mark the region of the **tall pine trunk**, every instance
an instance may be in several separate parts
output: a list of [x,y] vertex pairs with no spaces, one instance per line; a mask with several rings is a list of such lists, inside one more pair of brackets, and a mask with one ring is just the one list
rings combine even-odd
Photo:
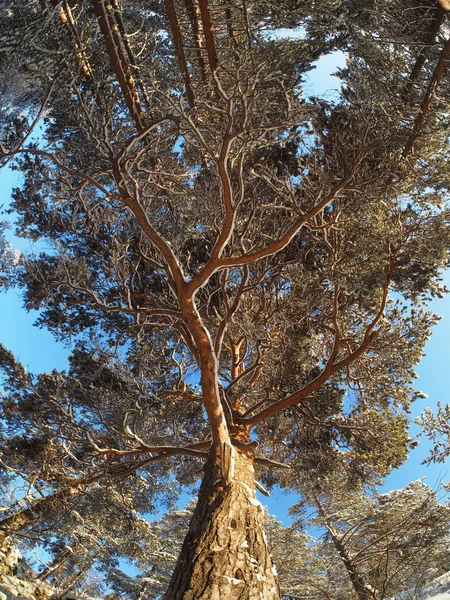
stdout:
[[262,600],[279,600],[280,593],[276,571],[269,553],[263,529],[264,510],[256,499],[253,458],[250,452],[243,454],[234,447],[234,478],[225,488],[221,482],[218,458],[211,457],[206,464],[204,477],[199,494],[198,502],[171,581],[163,600]]

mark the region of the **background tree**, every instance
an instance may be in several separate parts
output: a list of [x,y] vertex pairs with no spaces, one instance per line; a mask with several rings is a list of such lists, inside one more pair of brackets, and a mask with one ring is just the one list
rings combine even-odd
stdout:
[[[310,503],[317,515],[312,522],[325,529],[324,548],[319,549],[330,572],[335,574],[330,581],[344,581],[343,590],[347,589],[345,597],[354,597],[360,600],[380,600],[391,597],[408,589],[421,589],[425,584],[448,570],[449,556],[447,548],[448,542],[450,512],[448,505],[439,503],[436,491],[430,488],[420,480],[411,483],[404,488],[383,494],[348,493],[343,488],[341,479],[329,477],[320,482],[312,482],[309,494],[304,487],[305,501]],[[293,514],[304,509],[301,504],[292,508]]]
[[426,460],[427,463],[432,462],[444,462],[449,455],[450,441],[450,429],[449,425],[450,419],[450,407],[448,404],[444,406],[438,401],[436,414],[433,414],[430,408],[426,408],[421,416],[416,419],[416,423],[422,426],[422,434],[426,436],[434,444],[429,456]]

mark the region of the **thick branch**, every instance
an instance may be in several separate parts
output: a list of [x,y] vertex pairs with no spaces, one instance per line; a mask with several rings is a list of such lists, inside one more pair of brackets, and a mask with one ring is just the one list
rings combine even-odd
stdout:
[[213,32],[212,22],[211,20],[209,4],[208,0],[199,0],[199,4],[201,17],[202,21],[203,29],[210,68],[214,72],[218,66],[218,62],[216,50],[214,41]]
[[428,33],[424,42],[424,46],[422,47],[413,67],[407,83],[402,93],[402,99],[406,100],[411,91],[415,81],[416,81],[425,62],[427,53],[428,47],[434,43],[438,34],[447,11],[439,2],[437,2],[434,11],[433,19],[432,19]]
[[165,5],[171,31],[177,57],[180,68],[184,81],[188,103],[191,109],[195,104],[193,91],[188,67],[184,51],[183,40],[176,13],[175,5],[173,0],[165,0]]
[[439,59],[432,76],[421,104],[419,113],[416,119],[410,136],[405,146],[403,153],[404,157],[408,156],[412,150],[415,142],[419,135],[426,115],[430,107],[434,95],[447,67],[447,64],[450,58],[450,37],[446,42],[444,46]]
[[324,368],[318,377],[301,389],[279,401],[274,403],[252,417],[238,421],[252,427],[262,422],[271,416],[284,409],[295,405],[299,402],[315,392],[335,373],[347,367],[357,360],[370,346],[379,331],[374,329],[383,316],[388,296],[390,279],[392,275],[393,269],[392,260],[390,256],[388,270],[382,298],[379,309],[374,317],[367,326],[362,340],[359,346],[354,351],[349,353],[346,357],[336,362],[334,360],[337,354],[340,332],[336,332],[335,342],[330,356]]
[[[244,266],[255,262],[261,259],[275,254],[286,248],[300,230],[304,225],[327,207],[346,187],[355,175],[360,164],[371,148],[369,148],[359,154],[352,166],[348,175],[338,184],[333,187],[328,194],[311,209],[297,219],[279,239],[263,249],[236,257],[227,257],[212,259],[207,263],[203,270],[192,279],[187,286],[190,294],[193,293],[206,282],[213,273],[224,268]],[[224,232],[228,229],[227,222],[224,226]]]
[[112,5],[105,5],[105,0],[93,0],[94,7],[98,22],[105,41],[106,46],[109,57],[118,82],[130,114],[136,127],[139,132],[143,131],[145,127],[142,110],[139,97],[137,92],[129,65],[120,47],[120,40],[112,11]]

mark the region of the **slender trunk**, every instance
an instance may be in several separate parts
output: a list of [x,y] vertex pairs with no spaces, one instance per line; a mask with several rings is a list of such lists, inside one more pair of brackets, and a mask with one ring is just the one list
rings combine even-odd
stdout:
[[78,572],[67,581],[63,592],[61,593],[60,598],[65,595],[72,591],[75,586],[79,583],[82,578],[91,567],[94,561],[92,560],[87,560],[82,566]]
[[447,11],[439,2],[437,2],[434,11],[434,15],[427,35],[424,41],[424,46],[420,51],[401,96],[403,100],[407,99],[425,63],[429,48],[435,41],[440,29]]
[[403,156],[406,157],[412,152],[415,142],[419,135],[424,121],[435,93],[445,73],[450,57],[450,38],[448,38],[444,46],[421,104],[419,113],[415,121],[412,132],[407,142],[403,152]]
[[227,25],[227,29],[230,43],[234,48],[238,48],[238,39],[233,26],[232,12],[230,7],[226,7],[225,10],[225,16]]
[[80,488],[65,488],[50,495],[46,496],[39,500],[32,506],[28,508],[20,510],[5,518],[0,521],[0,543],[8,536],[22,530],[31,524],[39,520],[48,513],[56,506],[60,506],[61,501],[72,495],[80,493]]
[[149,110],[150,107],[150,101],[146,89],[139,71],[139,68],[129,40],[123,20],[119,5],[118,0],[112,0],[112,5],[115,19],[121,36],[122,42],[125,48],[130,64],[134,70],[134,77]]
[[322,519],[323,524],[329,533],[331,537],[332,542],[340,557],[346,570],[356,595],[359,600],[377,600],[378,597],[376,592],[371,590],[367,585],[363,578],[358,571],[351,559],[346,546],[337,532],[327,514],[318,495],[313,492],[312,495],[317,508],[318,512]]
[[196,4],[194,7],[193,0],[185,0],[185,4],[189,19],[190,19],[195,44],[198,63],[199,64],[201,81],[206,83],[206,73],[205,62],[203,56],[202,44],[199,23],[200,17],[198,13],[199,9]]
[[89,62],[78,35],[75,22],[69,5],[67,2],[60,3],[59,0],[50,0],[53,7],[59,7],[59,18],[62,25],[67,28],[72,41],[76,57],[79,62],[82,73],[85,78],[90,79],[92,78],[92,71]]
[[36,579],[43,581],[45,580],[57,571],[64,563],[66,559],[73,554],[71,549],[67,548],[61,555],[53,560],[41,573],[37,575]]
[[124,98],[126,104],[138,132],[142,132],[145,128],[145,123],[139,97],[131,70],[125,54],[123,50],[117,24],[114,19],[113,8],[111,4],[106,4],[105,0],[93,0],[94,9],[99,24],[100,30],[104,38],[108,55]]
[[171,581],[163,600],[261,600],[279,600],[280,592],[275,568],[268,550],[263,530],[263,508],[256,499],[252,451],[242,453],[235,448],[235,467],[233,480],[224,488],[220,479],[219,459],[212,454],[205,467],[205,473],[199,494],[198,502]]
[[186,59],[182,34],[179,25],[174,2],[173,0],[165,0],[165,5],[171,31],[175,49],[181,73],[184,81],[188,103],[190,108],[193,108],[195,103],[193,90],[190,78],[189,70]]
[[331,535],[332,541],[341,558],[346,569],[356,595],[359,600],[377,600],[377,596],[376,592],[367,587],[363,579],[357,571],[351,560],[344,544],[336,534],[327,527],[327,528]]
[[213,27],[210,13],[210,9],[208,0],[199,0],[200,13],[202,22],[203,30],[208,57],[209,64],[212,72],[214,72],[218,65],[218,61],[213,32]]

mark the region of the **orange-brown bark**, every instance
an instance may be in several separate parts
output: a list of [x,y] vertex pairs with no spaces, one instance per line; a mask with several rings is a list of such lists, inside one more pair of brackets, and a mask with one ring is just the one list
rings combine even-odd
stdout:
[[211,71],[215,71],[218,65],[218,61],[213,32],[213,28],[208,0],[199,0],[199,4],[202,23],[209,64]]
[[419,113],[414,123],[412,132],[406,144],[403,152],[403,156],[407,156],[410,154],[419,135],[424,121],[429,109],[435,93],[446,70],[450,56],[450,37],[446,42],[442,50],[441,54],[426,91],[421,104]]
[[133,66],[134,78],[142,94],[142,96],[149,107],[149,98],[139,71],[136,59],[130,44],[129,40],[123,20],[121,11],[117,0],[112,0],[112,4],[114,16],[116,22],[120,33],[122,42],[126,51],[127,56],[131,66]]
[[165,0],[165,6],[168,18],[173,40],[178,61],[181,73],[182,73],[186,91],[186,95],[190,108],[193,108],[195,103],[193,90],[188,67],[186,60],[183,43],[183,37],[179,25],[175,7],[173,0]]
[[138,132],[142,132],[145,128],[145,123],[138,93],[134,81],[130,66],[123,50],[117,24],[116,24],[111,5],[105,3],[105,0],[93,0],[94,8],[96,14],[100,29],[104,38],[108,54],[115,74],[123,95],[126,104],[130,114]]
[[201,37],[199,24],[199,20],[198,7],[194,4],[193,0],[185,0],[185,4],[188,16],[191,23],[191,27],[192,29],[197,58],[199,65],[201,82],[206,82],[206,73],[205,62],[203,56],[203,50]]

